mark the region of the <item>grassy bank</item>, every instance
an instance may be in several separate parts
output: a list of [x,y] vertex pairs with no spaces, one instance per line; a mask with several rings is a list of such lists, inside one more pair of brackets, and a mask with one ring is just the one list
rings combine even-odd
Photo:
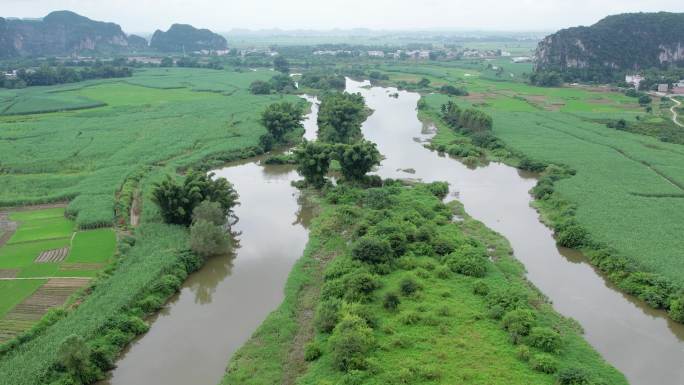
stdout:
[[464,74],[461,69],[427,65],[416,69],[387,67],[392,81],[411,81],[428,75],[434,87],[449,84],[466,87],[471,95],[451,99],[462,106],[471,106],[485,111],[494,118],[494,135],[505,145],[501,148],[480,148],[468,138],[454,132],[439,120],[439,107],[449,99],[447,95],[427,94],[422,97],[420,115],[437,123],[438,133],[433,142],[436,148],[464,158],[466,162],[476,164],[484,156],[523,168],[543,171],[547,165],[557,165],[548,170],[534,194],[543,218],[556,233],[559,244],[581,250],[622,289],[637,296],[657,308],[668,309],[675,320],[684,321],[684,300],[679,293],[684,284],[683,278],[684,264],[679,256],[684,240],[679,234],[684,230],[684,223],[677,213],[684,209],[684,175],[680,166],[684,158],[683,146],[607,127],[602,121],[624,119],[631,125],[656,119],[624,95],[602,88],[578,87],[556,88],[539,88],[520,83],[488,81],[475,72]]
[[[321,213],[313,222],[306,252],[290,274],[283,305],[271,314],[249,341],[232,359],[223,384],[401,384],[444,383],[539,384],[570,383],[578,378],[595,383],[626,384],[623,376],[603,361],[582,338],[576,324],[560,316],[524,278],[522,266],[512,258],[510,246],[503,238],[467,216],[457,202],[445,206],[437,196],[445,192],[439,184],[408,187],[389,182],[385,187],[365,190],[343,187],[329,189],[320,198]],[[461,220],[451,221],[454,214]]]
[[[25,105],[35,104],[35,110],[26,107],[31,114],[16,116],[0,116],[0,206],[13,206],[71,199],[67,212],[74,217],[79,228],[109,226],[114,222],[115,204],[114,198],[130,178],[136,178],[141,171],[173,165],[186,166],[207,158],[235,152],[258,145],[258,138],[266,131],[259,123],[259,114],[266,106],[284,97],[276,95],[253,95],[247,90],[251,81],[271,79],[271,71],[241,72],[194,69],[173,68],[140,70],[131,78],[88,82],[83,84],[51,87],[32,87],[22,90],[7,90],[0,92],[0,105],[20,101]],[[39,114],[44,98],[58,99],[72,111]],[[96,108],[78,109],[82,100],[92,100],[103,105]],[[300,100],[293,96],[285,96],[290,100]]]

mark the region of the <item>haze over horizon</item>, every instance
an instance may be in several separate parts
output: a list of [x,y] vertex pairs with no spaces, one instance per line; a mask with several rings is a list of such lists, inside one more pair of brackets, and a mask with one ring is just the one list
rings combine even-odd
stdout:
[[323,30],[365,28],[377,30],[416,30],[547,31],[579,25],[590,25],[608,15],[629,12],[652,12],[659,11],[684,12],[684,3],[680,0],[654,0],[645,5],[643,1],[635,0],[577,0],[573,1],[557,0],[522,0],[514,3],[497,0],[464,1],[460,0],[428,0],[418,4],[407,0],[377,0],[372,2],[359,0],[291,0],[287,2],[270,0],[257,0],[236,4],[228,4],[215,0],[168,0],[163,2],[147,0],[119,0],[115,1],[89,0],[4,0],[0,17],[40,18],[55,10],[70,10],[95,20],[114,22],[121,25],[127,33],[151,33],[157,29],[166,29],[173,23],[185,23],[222,32],[234,29],[246,29]]

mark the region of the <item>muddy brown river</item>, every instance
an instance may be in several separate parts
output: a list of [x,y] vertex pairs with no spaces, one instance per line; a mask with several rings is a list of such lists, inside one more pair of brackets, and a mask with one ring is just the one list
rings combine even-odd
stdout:
[[[450,182],[451,199],[460,199],[468,214],[505,236],[513,246],[515,256],[526,266],[528,279],[552,301],[556,310],[579,321],[585,331],[585,338],[634,385],[684,385],[684,326],[669,321],[663,312],[652,310],[639,301],[616,290],[576,252],[557,247],[550,230],[539,221],[538,213],[531,207],[529,191],[537,182],[534,176],[499,163],[473,168],[424,148],[420,142],[429,139],[432,129],[418,120],[416,110],[419,94],[399,91],[399,98],[388,97],[397,90],[390,88],[368,87],[368,83],[347,80],[347,91],[361,93],[374,112],[363,125],[364,137],[376,143],[385,158],[376,173],[384,177],[420,179],[427,182],[441,180]],[[267,315],[282,302],[284,283],[293,264],[301,254],[307,240],[306,226],[312,212],[299,204],[297,191],[289,183],[299,178],[290,166],[264,166],[255,158],[217,170],[217,174],[233,182],[240,194],[241,205],[235,210],[239,220],[233,227],[239,245],[232,256],[213,259],[186,281],[181,291],[154,321],[149,332],[133,344],[122,357],[107,384],[114,385],[216,385],[220,380],[231,355],[246,341]],[[315,138],[317,109],[313,108],[306,121],[306,138]]]

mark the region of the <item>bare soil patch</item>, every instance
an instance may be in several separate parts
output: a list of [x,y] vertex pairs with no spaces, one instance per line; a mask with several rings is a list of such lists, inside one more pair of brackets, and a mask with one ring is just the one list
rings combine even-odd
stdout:
[[63,261],[68,254],[69,251],[69,247],[62,247],[64,248],[55,249],[44,251],[35,259],[34,263],[54,263]]
[[85,287],[89,282],[91,278],[51,278],[35,292],[18,305],[7,314],[3,320],[0,320],[0,342],[8,340],[26,330],[41,319],[49,309],[63,305],[69,297],[81,288]]
[[14,278],[18,275],[19,271],[19,269],[0,269],[0,278]]

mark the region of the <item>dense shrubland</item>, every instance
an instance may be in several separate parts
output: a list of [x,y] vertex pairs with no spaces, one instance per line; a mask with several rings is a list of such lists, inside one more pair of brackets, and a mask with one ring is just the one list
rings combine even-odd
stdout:
[[[575,378],[592,383],[626,383],[621,375],[609,366],[581,339],[574,325],[556,314],[524,280],[522,267],[509,256],[510,249],[505,241],[465,215],[458,205],[447,206],[440,201],[448,190],[444,183],[406,185],[386,179],[381,187],[361,188],[345,184],[325,187],[316,198],[323,210],[312,226],[309,247],[291,274],[283,306],[271,315],[231,362],[224,383],[264,384],[279,383],[286,379],[303,384],[364,384],[457,382],[485,380],[509,384],[573,383]],[[311,307],[315,309],[312,323],[315,333],[303,342],[294,336],[310,327],[297,316]],[[305,349],[300,362],[290,352]],[[464,217],[464,222],[454,223],[451,219],[455,213]],[[300,371],[291,374],[290,367],[302,367]]]

